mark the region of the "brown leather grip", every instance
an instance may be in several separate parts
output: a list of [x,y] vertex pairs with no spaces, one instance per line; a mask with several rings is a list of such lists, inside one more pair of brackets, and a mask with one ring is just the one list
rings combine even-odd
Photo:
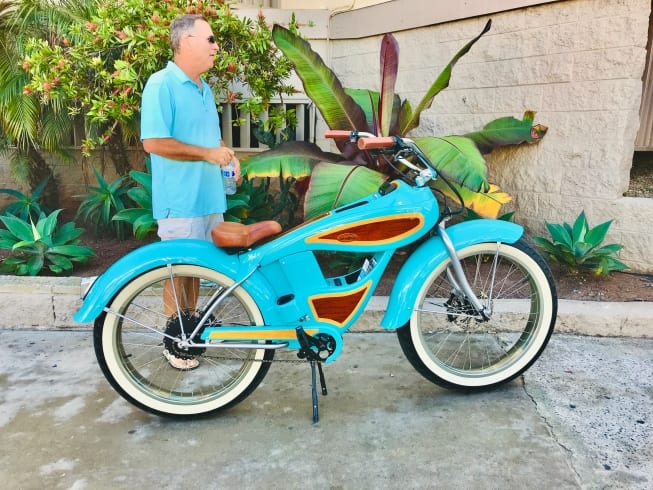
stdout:
[[328,130],[324,133],[325,138],[338,139],[349,139],[351,135],[351,131],[347,130]]
[[357,143],[360,150],[374,149],[381,148],[389,148],[393,147],[395,143],[395,139],[392,137],[376,137],[374,138],[360,138]]

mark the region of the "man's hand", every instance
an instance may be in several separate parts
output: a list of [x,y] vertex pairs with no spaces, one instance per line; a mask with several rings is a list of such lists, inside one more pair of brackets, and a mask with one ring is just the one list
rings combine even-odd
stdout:
[[[214,148],[206,148],[206,155],[204,159],[210,163],[219,164],[217,165],[223,166],[227,165],[231,161],[235,161],[235,152],[231,149],[225,146],[222,146]],[[237,165],[239,170],[239,163],[238,165]]]

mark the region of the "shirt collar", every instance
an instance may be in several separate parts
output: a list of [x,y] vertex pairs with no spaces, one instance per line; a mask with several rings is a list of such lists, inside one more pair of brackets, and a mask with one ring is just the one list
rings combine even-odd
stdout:
[[[192,83],[196,85],[194,81],[177,65],[172,61],[168,61],[167,68],[172,74],[178,78],[180,82],[184,83],[188,82]],[[205,82],[203,78],[201,78],[202,85],[204,86]]]

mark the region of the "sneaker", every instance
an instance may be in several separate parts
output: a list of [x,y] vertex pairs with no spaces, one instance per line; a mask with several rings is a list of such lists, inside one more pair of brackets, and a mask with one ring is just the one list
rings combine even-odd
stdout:
[[200,363],[198,360],[193,358],[187,359],[180,358],[172,355],[167,349],[163,350],[163,355],[171,366],[176,369],[184,371],[188,370],[192,370],[198,367]]

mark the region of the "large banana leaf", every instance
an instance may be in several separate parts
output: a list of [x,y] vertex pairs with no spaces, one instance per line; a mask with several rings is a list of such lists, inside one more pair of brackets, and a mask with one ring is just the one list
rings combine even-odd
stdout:
[[360,165],[332,164],[317,164],[314,169],[308,190],[305,197],[304,208],[305,219],[309,219],[331,210],[337,207],[360,199],[376,191],[385,179],[384,174]]
[[379,92],[367,89],[357,89],[345,88],[345,92],[352,98],[365,114],[367,124],[369,128],[373,129],[379,127],[378,118],[378,112],[380,96]]
[[473,191],[486,191],[490,188],[487,179],[487,167],[483,157],[472,140],[461,136],[448,136],[446,137],[427,137],[415,138],[415,142],[418,146],[434,164],[441,173]]
[[379,118],[379,110],[380,96],[379,92],[367,89],[359,89],[345,88],[346,93],[351,96],[354,100],[362,109],[366,117],[367,122],[373,133],[382,136],[388,136],[397,134],[397,118],[402,101],[398,94],[393,94],[392,100],[393,106],[389,132],[381,133]]
[[390,34],[385,34],[382,40],[380,56],[381,82],[381,94],[379,108],[380,135],[386,136],[390,135],[390,131],[393,120],[397,118],[394,109],[394,92],[398,69],[399,47],[395,38]]
[[[463,199],[465,207],[472,210],[478,215],[485,218],[497,218],[502,205],[507,203],[512,200],[511,196],[506,193],[500,191],[496,185],[490,184],[487,192],[474,192],[455,183],[451,183],[456,189]],[[441,178],[434,182],[433,186],[441,191],[456,203],[458,199],[456,195],[446,183]]]
[[539,125],[533,125],[535,114],[533,111],[526,111],[523,116],[523,121],[512,117],[507,117],[499,118],[485,125],[482,130],[466,134],[465,136],[473,140],[481,152],[485,154],[490,152],[497,147],[526,143],[537,143],[546,133],[548,129],[546,126]]
[[275,25],[272,34],[275,43],[292,63],[298,76],[302,81],[305,93],[316,105],[330,129],[370,131],[365,116],[362,110],[345,91],[341,83],[336,76],[326,65],[320,56],[312,50],[309,43],[297,35],[279,25]]
[[276,177],[280,175],[284,179],[288,177],[300,178],[310,175],[314,166],[320,162],[337,162],[343,159],[341,155],[322,151],[316,144],[305,142],[291,141],[283,144],[274,149],[253,155],[242,162],[241,173],[250,177]]
[[409,104],[404,104],[401,109],[402,111],[399,116],[399,120],[403,122],[399,125],[399,134],[404,135],[419,125],[420,114],[425,109],[430,107],[435,96],[449,85],[450,80],[453,67],[461,57],[465,55],[471,48],[491,27],[491,20],[488,21],[480,34],[469,42],[460,50],[456,54],[440,74],[419,103],[413,112]]

